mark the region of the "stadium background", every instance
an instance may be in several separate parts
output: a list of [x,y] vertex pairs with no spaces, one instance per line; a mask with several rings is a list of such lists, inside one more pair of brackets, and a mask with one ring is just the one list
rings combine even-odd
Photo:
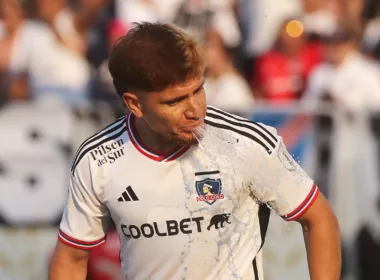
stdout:
[[[65,198],[70,163],[74,152],[81,142],[126,111],[113,90],[107,67],[107,56],[113,43],[128,30],[134,21],[155,21],[174,22],[198,37],[204,45],[207,64],[206,85],[208,103],[224,109],[276,127],[292,154],[317,182],[337,213],[341,228],[344,261],[342,279],[380,280],[380,241],[379,128],[380,72],[377,64],[380,60],[380,2],[374,0],[104,0],[0,0],[0,270],[0,280],[46,279],[47,266],[56,241],[58,225]],[[295,223],[286,223],[272,214],[264,252],[264,263],[267,280],[288,279],[308,279],[306,257],[300,227]],[[106,279],[121,279],[118,268],[118,238],[111,233],[106,245],[91,254],[89,280]]]

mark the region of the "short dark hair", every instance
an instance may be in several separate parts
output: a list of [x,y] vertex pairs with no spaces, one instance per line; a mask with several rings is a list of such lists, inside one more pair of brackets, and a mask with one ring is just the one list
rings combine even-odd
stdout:
[[164,90],[168,87],[185,82],[189,79],[202,75],[204,71],[204,63],[201,45],[193,38],[177,27],[170,24],[141,22],[143,23],[134,23],[133,28],[124,36],[119,39],[114,46],[111,52],[109,60],[109,70],[113,78],[113,82],[117,92],[121,96],[126,92],[151,92]]
[[345,21],[339,21],[335,27],[331,29],[329,34],[327,34],[323,35],[321,39],[326,43],[344,43],[349,42],[356,41],[360,40],[361,34],[360,36],[360,32],[356,26],[349,22]]

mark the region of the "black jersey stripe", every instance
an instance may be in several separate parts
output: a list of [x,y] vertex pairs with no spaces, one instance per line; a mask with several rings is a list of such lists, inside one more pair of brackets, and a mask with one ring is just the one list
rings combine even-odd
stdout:
[[270,216],[270,208],[265,204],[261,204],[259,205],[258,218],[259,216],[260,233],[262,242],[261,244],[260,251],[263,246],[265,242],[266,235],[269,224]]
[[[260,204],[259,207],[258,215],[260,228],[261,244],[260,249],[259,249],[257,254],[260,252],[265,242],[267,230],[268,228],[270,217],[270,208],[265,204]],[[257,257],[255,257],[252,262],[252,264],[254,272],[255,280],[259,280],[259,275],[257,265]]]
[[204,122],[209,125],[219,128],[232,131],[236,133],[246,137],[261,145],[262,147],[266,149],[266,151],[270,154],[272,153],[272,149],[270,148],[264,143],[259,139],[253,135],[244,131],[239,130],[229,125],[225,124],[217,123],[212,121],[208,119],[205,119]]
[[95,144],[89,147],[81,153],[77,160],[73,166],[71,170],[72,174],[74,174],[76,166],[78,165],[80,161],[88,152],[105,143],[112,140],[117,138],[121,136],[126,131],[126,127],[124,128],[123,128],[115,134],[111,135],[110,136]]
[[272,138],[275,143],[277,143],[278,139],[269,131],[263,126],[260,124],[256,122],[253,122],[249,120],[245,119],[241,117],[236,116],[221,110],[211,106],[208,106],[207,109],[225,116],[233,119],[236,121],[240,122],[247,123],[253,126],[256,126],[261,129],[271,138]]
[[252,131],[261,137],[273,148],[275,148],[275,143],[270,139],[262,132],[253,126],[246,124],[233,121],[230,120],[226,118],[221,115],[216,114],[207,112],[206,116],[214,119],[218,119],[223,121],[233,126],[239,127],[246,128]]
[[257,265],[256,256],[252,262],[254,273],[255,280],[259,280],[259,277]]
[[221,172],[217,170],[216,171],[212,171],[198,172],[195,173],[195,177],[196,176],[212,175],[218,174]]
[[111,124],[101,131],[89,138],[81,145],[76,154],[72,163],[71,170],[72,171],[78,160],[78,158],[80,158],[83,151],[87,146],[105,136],[119,129],[123,126],[126,125],[124,120],[122,119],[125,119],[125,116],[121,118]]

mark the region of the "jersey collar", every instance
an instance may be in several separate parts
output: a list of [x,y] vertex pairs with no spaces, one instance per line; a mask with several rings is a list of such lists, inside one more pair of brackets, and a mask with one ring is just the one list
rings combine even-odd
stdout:
[[127,117],[127,128],[130,140],[136,149],[145,156],[153,160],[161,162],[167,162],[172,161],[178,158],[186,152],[191,146],[187,146],[177,147],[165,153],[158,151],[153,150],[147,147],[143,142],[139,136],[135,124],[135,117],[131,112]]

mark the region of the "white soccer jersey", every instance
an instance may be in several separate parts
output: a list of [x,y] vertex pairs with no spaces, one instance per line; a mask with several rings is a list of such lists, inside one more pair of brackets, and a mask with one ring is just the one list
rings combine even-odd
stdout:
[[[222,154],[215,160],[212,153],[200,144],[189,147],[182,147],[165,154],[152,151],[143,144],[136,131],[133,114],[119,119],[99,133],[91,137],[81,145],[73,161],[67,204],[65,208],[59,234],[60,241],[76,248],[91,249],[104,243],[110,218],[114,221],[121,240],[120,252],[122,268],[127,279],[263,279],[261,252],[269,220],[270,212],[268,205],[286,220],[295,220],[303,214],[318,196],[318,189],[287,152],[274,129],[230,114],[213,107],[208,107],[205,127],[227,136],[229,147],[223,154],[236,152],[230,161]],[[249,182],[238,165],[231,166],[230,162],[241,162],[252,169]],[[244,149],[241,154],[237,149]]]

